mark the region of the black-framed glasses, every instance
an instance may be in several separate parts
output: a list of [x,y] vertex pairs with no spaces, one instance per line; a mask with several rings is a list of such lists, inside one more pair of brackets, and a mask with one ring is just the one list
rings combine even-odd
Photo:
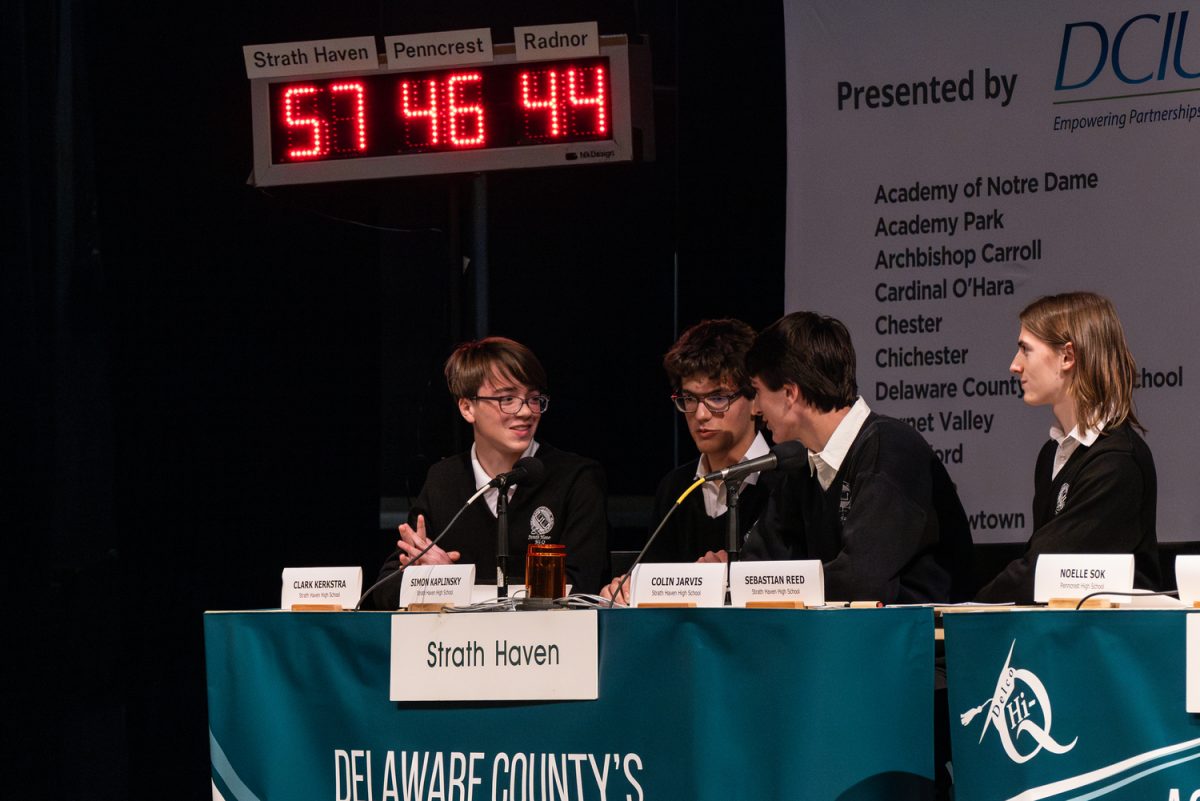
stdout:
[[545,395],[536,395],[525,398],[510,395],[502,396],[477,396],[472,396],[472,400],[479,401],[484,400],[496,402],[502,412],[509,414],[518,414],[523,405],[528,405],[531,411],[538,414],[546,412],[550,401],[549,397]]
[[738,392],[730,393],[722,391],[701,397],[685,393],[678,393],[672,394],[671,398],[677,410],[686,414],[695,413],[700,403],[704,404],[709,411],[716,413],[722,413],[728,411],[734,401],[735,401],[745,393]]

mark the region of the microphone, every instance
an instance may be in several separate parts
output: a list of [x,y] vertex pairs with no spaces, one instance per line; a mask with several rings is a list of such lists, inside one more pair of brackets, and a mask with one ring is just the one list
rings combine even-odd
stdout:
[[799,441],[792,440],[776,444],[766,455],[742,462],[719,471],[712,472],[704,476],[704,481],[726,480],[724,481],[740,480],[753,473],[779,469],[786,470],[796,469],[807,463],[807,450]]
[[785,441],[774,446],[768,454],[743,462],[720,471],[716,471],[698,479],[684,491],[664,516],[620,581],[610,600],[609,607],[612,608],[635,567],[640,563],[651,545],[687,496],[704,483],[715,480],[738,481],[753,473],[780,469],[791,470],[807,463],[807,450],[799,441]]
[[505,473],[499,474],[490,481],[487,486],[493,488],[512,486],[519,484],[530,487],[540,484],[545,474],[544,464],[535,457],[531,456],[519,459],[514,465],[513,469]]

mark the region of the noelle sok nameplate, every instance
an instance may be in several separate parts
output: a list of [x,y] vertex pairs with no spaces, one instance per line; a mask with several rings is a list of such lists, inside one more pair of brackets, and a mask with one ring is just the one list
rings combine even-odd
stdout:
[[391,701],[590,700],[598,699],[598,627],[596,610],[556,610],[469,614],[399,614],[392,617],[390,692]]

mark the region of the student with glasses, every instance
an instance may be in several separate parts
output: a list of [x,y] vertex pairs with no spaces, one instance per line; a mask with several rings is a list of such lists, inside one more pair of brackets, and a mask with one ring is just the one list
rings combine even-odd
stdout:
[[[529,348],[508,338],[490,337],[461,345],[448,358],[444,371],[449,389],[464,420],[473,427],[474,441],[469,451],[444,459],[431,467],[425,483],[400,531],[397,549],[383,566],[381,578],[405,566],[437,535],[471,495],[497,475],[512,470],[518,459],[534,456],[544,464],[544,476],[537,485],[510,487],[508,509],[510,583],[521,583],[529,543],[565,544],[567,581],[576,592],[596,592],[607,568],[607,534],[605,478],[598,462],[557,449],[534,438],[541,418],[550,408],[545,369]],[[477,584],[495,582],[498,489],[492,488],[463,515],[443,540],[420,559],[420,564],[475,564]],[[398,595],[398,582],[376,593],[380,608],[394,608]]]
[[[650,530],[654,530],[676,500],[698,477],[768,453],[768,444],[758,432],[752,407],[754,394],[745,371],[744,356],[754,339],[754,329],[738,319],[706,320],[686,330],[664,356],[663,365],[673,391],[671,400],[685,423],[700,456],[670,471],[658,485]],[[650,562],[691,562],[727,547],[727,502],[724,482],[709,482],[689,495],[651,546],[643,560]],[[750,475],[742,484],[739,496],[739,525],[744,535],[760,514],[774,479],[770,473]],[[610,598],[620,580],[620,576],[601,593]],[[621,594],[628,595],[628,584]]]

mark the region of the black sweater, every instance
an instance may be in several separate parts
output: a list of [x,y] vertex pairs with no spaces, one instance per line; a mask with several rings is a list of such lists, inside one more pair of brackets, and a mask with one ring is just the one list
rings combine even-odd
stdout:
[[[605,477],[598,462],[541,443],[535,455],[546,467],[543,481],[531,489],[518,485],[508,505],[509,582],[518,584],[524,580],[525,555],[530,541],[566,544],[566,573],[574,592],[597,593],[607,572],[608,557]],[[476,489],[469,451],[442,460],[430,468],[424,485],[409,514],[409,525],[415,528],[418,514],[424,515],[428,538],[436,537]],[[482,497],[466,511],[439,545],[445,551],[460,551],[459,564],[475,564],[477,583],[494,583],[496,572],[497,520]],[[379,608],[394,608],[398,599],[399,581],[377,591],[374,603]],[[399,548],[384,563],[379,579],[399,569]]]
[[[716,551],[727,548],[728,511],[715,518],[707,516],[701,487],[693,491],[683,502],[646,553],[644,562],[694,562],[708,551]],[[662,479],[657,489],[650,533],[656,528],[685,489],[694,482],[697,462],[693,460],[673,470]],[[739,493],[738,515],[739,531],[743,538],[764,510],[770,490],[771,473],[762,473],[755,484],[743,483]]]
[[1034,530],[1024,554],[1012,563],[977,594],[979,601],[1033,603],[1035,564],[1040,553],[1132,553],[1135,557],[1135,587],[1156,590],[1161,585],[1156,532],[1157,479],[1152,454],[1144,441],[1128,424],[1104,431],[1090,447],[1079,445],[1055,478],[1051,476],[1057,443],[1050,439],[1040,450],[1035,469],[1033,512]]
[[871,413],[865,421],[828,490],[824,490],[806,467],[785,474],[780,488],[771,494],[766,511],[748,538],[744,553],[747,559],[820,559],[824,564],[825,596],[836,601],[871,600],[887,603],[925,603],[964,600],[971,597],[971,539],[969,525],[955,487],[943,465],[920,434],[901,421]]

